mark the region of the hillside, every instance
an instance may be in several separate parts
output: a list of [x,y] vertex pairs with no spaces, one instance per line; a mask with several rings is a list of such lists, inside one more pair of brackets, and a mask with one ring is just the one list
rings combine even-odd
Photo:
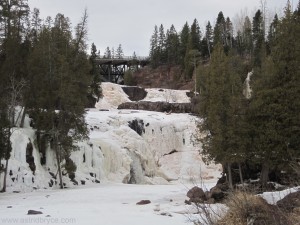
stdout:
[[181,90],[193,90],[194,88],[194,79],[193,79],[189,81],[185,81],[182,76],[182,72],[180,66],[168,66],[164,65],[152,70],[151,66],[146,66],[140,69],[132,75],[137,86],[139,86],[145,88],[161,88]]

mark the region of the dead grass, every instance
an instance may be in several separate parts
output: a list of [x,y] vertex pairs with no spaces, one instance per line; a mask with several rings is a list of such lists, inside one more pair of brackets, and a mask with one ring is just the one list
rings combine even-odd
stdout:
[[233,192],[228,198],[226,203],[228,210],[225,216],[216,223],[219,225],[296,225],[295,221],[282,211],[276,206],[270,205],[262,198],[254,195],[250,193],[242,192]]

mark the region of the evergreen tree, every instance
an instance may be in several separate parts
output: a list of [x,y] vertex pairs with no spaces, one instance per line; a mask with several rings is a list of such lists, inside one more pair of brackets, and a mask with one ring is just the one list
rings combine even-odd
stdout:
[[262,12],[259,10],[258,10],[255,15],[253,19],[252,25],[253,41],[253,47],[254,63],[253,61],[254,66],[261,66],[263,54],[265,54],[264,47],[265,49],[264,40],[265,42],[264,33],[264,24]]
[[166,62],[166,37],[164,29],[164,26],[161,24],[159,28],[158,35],[158,45],[159,59],[159,63],[162,64]]
[[229,17],[226,18],[225,27],[225,51],[228,52],[233,46],[233,38],[234,40],[233,33],[233,26],[231,21]]
[[170,29],[170,30],[167,31],[166,40],[166,45],[167,59],[167,63],[173,65],[171,64],[176,65],[179,61],[179,37],[173,24]]
[[123,51],[122,46],[120,43],[119,45],[116,52],[116,58],[118,59],[122,59],[124,55]]
[[186,22],[182,29],[180,33],[180,44],[179,51],[180,57],[180,61],[182,65],[182,66],[184,70],[184,61],[185,55],[187,51],[189,39],[190,32],[190,28],[187,22]]
[[202,39],[201,46],[202,57],[207,58],[207,57],[211,58],[211,54],[213,49],[212,50],[213,44],[213,34],[212,27],[209,21],[208,22],[206,26],[206,29],[204,38]]
[[196,54],[198,58],[201,48],[201,35],[200,28],[196,19],[195,19],[192,25],[190,30],[191,30],[188,41],[188,43],[184,60],[184,71],[185,79],[188,80],[192,78],[195,67],[195,56]]
[[275,46],[271,46],[271,55],[263,65],[260,70],[256,70],[254,76],[255,81],[253,91],[253,97],[251,101],[249,115],[249,122],[253,127],[251,135],[252,143],[251,151],[256,161],[262,163],[261,181],[263,186],[266,186],[270,169],[281,168],[287,168],[289,164],[295,157],[299,157],[299,150],[300,126],[298,113],[300,109],[299,93],[300,81],[300,75],[297,66],[300,62],[299,51],[300,53],[299,37],[300,34],[299,17],[294,17],[289,2],[285,10],[285,15],[278,25],[277,40]]
[[153,66],[154,68],[158,66],[159,62],[159,56],[158,39],[158,29],[157,25],[155,25],[154,30],[154,32],[152,36],[150,42],[151,40],[150,45],[150,56],[152,68]]
[[268,36],[268,52],[270,55],[271,48],[276,44],[277,32],[279,21],[277,14],[275,14],[274,18],[271,24],[270,24]]
[[203,143],[203,153],[207,161],[213,160],[221,164],[227,168],[227,173],[231,187],[232,187],[231,171],[231,164],[238,162],[243,162],[245,159],[245,148],[242,146],[246,146],[244,139],[245,137],[245,132],[241,129],[246,126],[243,123],[243,112],[241,111],[243,102],[242,89],[243,88],[242,81],[235,63],[237,59],[225,55],[223,47],[220,43],[215,47],[209,67],[202,72],[200,78],[201,95],[200,96],[200,116],[204,119],[201,128],[210,132],[206,137],[200,139]]
[[[58,13],[55,19],[54,25],[51,27],[44,26],[39,36],[39,41],[34,48],[29,61],[29,71],[31,82],[32,95],[30,105],[32,116],[34,119],[38,135],[47,138],[56,154],[58,172],[60,179],[60,185],[63,189],[61,166],[64,159],[70,166],[70,152],[76,149],[75,142],[86,137],[87,131],[84,119],[84,107],[86,102],[87,88],[90,82],[87,76],[90,70],[88,58],[84,50],[80,45],[85,46],[84,42],[85,38],[84,35],[79,38],[80,32],[76,32],[76,36],[73,40],[69,19]],[[72,168],[68,165],[67,168]]]
[[201,33],[199,25],[197,20],[195,18],[191,26],[189,40],[188,46],[191,50],[192,49],[200,51],[201,49]]
[[96,62],[96,60],[99,56],[100,57],[97,53],[97,49],[95,44],[93,43],[92,42],[91,49],[91,54],[89,58],[91,66],[90,75],[91,73],[92,78],[91,91],[90,95],[92,96],[90,97],[96,96],[97,100],[98,98],[98,101],[101,96],[102,95],[100,86],[101,84],[101,78],[100,69]]
[[252,32],[252,27],[251,22],[248,16],[246,16],[245,19],[243,27],[242,37],[243,39],[243,46],[244,54],[247,56],[251,56],[253,43]]
[[107,47],[104,54],[104,58],[110,59],[111,57],[112,59],[112,54],[110,49],[111,48]]
[[219,43],[223,45],[225,44],[226,31],[226,27],[225,20],[222,10],[221,12],[219,12],[216,23],[214,29],[214,42],[213,40],[214,46],[218,44]]

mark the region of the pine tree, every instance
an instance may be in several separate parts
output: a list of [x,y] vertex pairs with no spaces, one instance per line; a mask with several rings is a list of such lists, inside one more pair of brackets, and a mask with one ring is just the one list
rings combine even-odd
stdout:
[[123,48],[122,50],[122,46],[120,43],[116,51],[116,58],[118,59],[122,59],[124,57]]
[[213,49],[213,33],[211,25],[209,21],[208,22],[206,26],[206,29],[204,38],[202,40],[201,47],[202,57],[207,58],[207,57],[211,58],[211,54]]
[[243,30],[242,34],[243,40],[244,52],[246,56],[251,56],[252,52],[253,41],[252,34],[252,27],[251,22],[248,16],[246,16],[243,27]]
[[161,64],[166,63],[166,37],[163,24],[161,24],[159,28],[158,35],[158,45],[159,59],[159,63]]
[[201,33],[199,25],[197,20],[195,18],[191,26],[190,31],[189,42],[188,44],[190,49],[192,49],[196,50],[201,51]]
[[97,53],[97,49],[95,44],[93,43],[92,42],[91,49],[91,54],[89,58],[91,66],[90,75],[91,73],[92,78],[91,91],[90,95],[91,97],[96,96],[97,100],[98,98],[98,101],[101,96],[102,95],[100,86],[101,84],[101,77],[100,70],[96,62],[96,60],[99,56],[100,57]]
[[186,22],[182,29],[180,33],[180,44],[179,51],[180,57],[180,61],[182,65],[182,66],[184,70],[184,61],[185,55],[187,51],[189,38],[190,34],[190,28],[187,22]]
[[170,30],[167,31],[166,40],[166,45],[167,59],[167,63],[170,65],[176,65],[179,61],[179,37],[174,26],[175,25],[171,25]]
[[213,40],[214,46],[218,44],[219,43],[223,45],[225,44],[226,31],[226,27],[225,20],[222,10],[221,12],[219,12],[216,23],[214,29],[214,42]]
[[261,66],[263,54],[265,54],[265,45],[264,40],[265,42],[264,31],[264,24],[262,12],[259,10],[258,10],[255,15],[253,19],[252,25],[253,41],[253,47],[254,63],[253,61],[254,66]]
[[158,39],[158,29],[157,25],[155,25],[154,30],[154,32],[151,38],[150,43],[150,54],[151,64],[154,68],[158,66],[159,62],[159,56]]
[[107,47],[104,54],[104,58],[110,59],[111,57],[112,59],[112,54],[110,49],[111,48]]
[[278,30],[277,32],[279,21],[277,14],[275,14],[274,18],[271,24],[270,24],[268,36],[268,47],[267,45],[268,49],[268,54],[270,54],[271,48],[276,44],[277,34]]

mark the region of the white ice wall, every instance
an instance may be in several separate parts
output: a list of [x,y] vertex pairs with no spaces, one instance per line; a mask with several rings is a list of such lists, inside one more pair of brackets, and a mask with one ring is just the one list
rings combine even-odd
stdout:
[[[103,87],[104,98],[98,103],[97,108],[88,110],[86,119],[90,132],[88,140],[78,143],[79,150],[72,153],[71,158],[75,163],[77,167],[75,179],[79,185],[105,181],[122,182],[129,182],[133,169],[138,183],[164,184],[170,182],[198,182],[202,179],[213,179],[220,175],[220,167],[215,165],[208,166],[204,164],[199,153],[201,146],[195,142],[196,124],[196,118],[187,114],[167,114],[156,112],[124,110],[117,110],[115,105],[129,100],[119,85],[106,83]],[[9,191],[26,191],[34,189],[51,188],[58,188],[58,184],[52,176],[57,173],[57,168],[55,154],[49,147],[46,151],[46,165],[40,165],[40,154],[37,148],[34,130],[29,125],[27,117],[27,128],[15,130],[11,138],[13,150],[9,162],[7,183]],[[35,175],[31,170],[26,162],[26,146],[30,141],[33,146],[33,155],[36,167]],[[145,131],[141,136],[129,127],[127,123],[134,120],[143,121]],[[172,91],[173,101],[185,101],[185,91]],[[67,175],[62,178],[66,186],[73,186],[74,184]],[[151,91],[154,100],[159,98],[158,94],[162,92],[164,99],[166,93],[158,90]],[[110,111],[101,111],[100,108],[109,108]],[[174,154],[167,154],[175,150]]]

